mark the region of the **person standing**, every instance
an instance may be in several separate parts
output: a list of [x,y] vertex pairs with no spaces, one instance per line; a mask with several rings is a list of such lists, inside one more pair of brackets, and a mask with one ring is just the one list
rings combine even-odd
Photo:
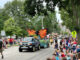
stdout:
[[4,58],[3,53],[3,42],[0,36],[0,52],[2,56],[2,60]]
[[10,42],[10,46],[14,45],[13,44],[13,39],[11,37],[9,41]]

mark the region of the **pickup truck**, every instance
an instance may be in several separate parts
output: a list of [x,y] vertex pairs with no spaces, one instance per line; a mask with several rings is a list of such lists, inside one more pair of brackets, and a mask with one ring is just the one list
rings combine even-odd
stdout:
[[40,50],[40,44],[39,40],[34,38],[35,37],[27,37],[25,38],[24,38],[20,44],[19,48],[19,52],[22,52],[24,50],[30,50],[34,52],[35,51],[37,50],[35,49]]

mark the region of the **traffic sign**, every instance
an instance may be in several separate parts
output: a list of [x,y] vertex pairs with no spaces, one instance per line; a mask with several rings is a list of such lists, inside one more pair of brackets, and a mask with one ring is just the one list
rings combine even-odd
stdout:
[[4,30],[1,31],[1,36],[5,36],[6,34]]

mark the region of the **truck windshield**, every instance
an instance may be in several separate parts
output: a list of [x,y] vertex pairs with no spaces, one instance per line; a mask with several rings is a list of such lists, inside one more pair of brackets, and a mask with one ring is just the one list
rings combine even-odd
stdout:
[[32,38],[31,38],[27,37],[29,38],[24,38],[23,41],[32,41]]

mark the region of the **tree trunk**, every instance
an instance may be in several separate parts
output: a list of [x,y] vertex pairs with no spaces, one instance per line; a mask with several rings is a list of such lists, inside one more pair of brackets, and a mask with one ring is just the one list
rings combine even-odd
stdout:
[[74,25],[79,26],[79,18],[78,14],[79,10],[78,9],[78,5],[73,4],[76,2],[73,0],[73,2],[71,2],[72,6],[73,13],[73,17],[74,21],[73,19],[74,23],[76,22],[76,24]]
[[80,32],[77,32],[78,44],[80,44]]
[[79,26],[79,22],[78,11],[78,6],[76,4],[76,10],[75,8],[76,12],[75,10],[76,16],[76,22],[77,26]]
[[74,25],[75,22],[75,17],[74,19],[75,15],[75,12],[74,1],[72,2],[71,0],[72,9],[73,15],[73,19],[72,17],[73,21],[72,21]]

